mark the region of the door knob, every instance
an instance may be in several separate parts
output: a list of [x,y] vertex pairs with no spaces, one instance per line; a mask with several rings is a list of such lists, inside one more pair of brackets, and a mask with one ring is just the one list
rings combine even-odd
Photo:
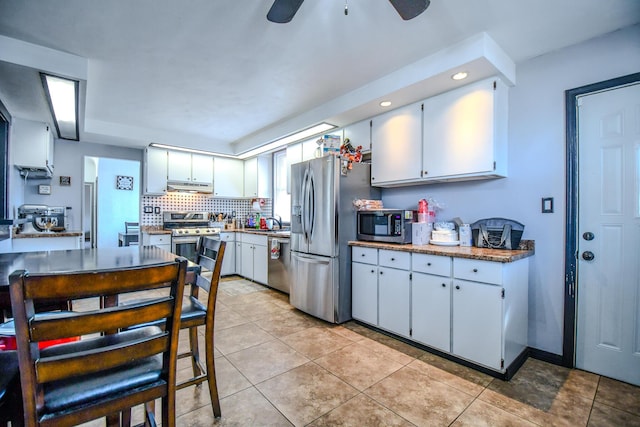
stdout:
[[595,236],[594,233],[590,232],[586,232],[584,233],[583,234],[583,238],[588,241],[589,241],[593,240]]
[[582,258],[587,261],[592,261],[595,257],[592,251],[586,251],[582,253]]

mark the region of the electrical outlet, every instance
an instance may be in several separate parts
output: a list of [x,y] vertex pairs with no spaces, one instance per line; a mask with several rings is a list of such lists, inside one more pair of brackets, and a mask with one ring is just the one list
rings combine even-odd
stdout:
[[544,213],[552,213],[554,212],[553,203],[553,197],[548,197],[546,198],[542,198],[542,205],[541,212]]

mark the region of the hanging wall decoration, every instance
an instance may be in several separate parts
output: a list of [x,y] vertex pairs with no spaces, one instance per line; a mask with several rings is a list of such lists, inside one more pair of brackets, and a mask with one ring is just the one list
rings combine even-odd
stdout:
[[120,190],[133,190],[133,177],[129,176],[117,176],[116,179],[116,188]]

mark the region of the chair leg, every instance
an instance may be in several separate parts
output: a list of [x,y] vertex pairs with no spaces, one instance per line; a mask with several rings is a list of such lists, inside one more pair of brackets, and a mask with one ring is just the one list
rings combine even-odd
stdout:
[[214,351],[213,327],[210,328],[206,328],[205,347],[206,354],[205,355],[206,359],[207,379],[209,388],[212,407],[215,418],[221,418],[221,409],[219,399],[215,372]]
[[200,367],[199,347],[198,338],[197,327],[189,328],[189,336],[190,344],[191,360],[194,378],[199,376],[203,373]]

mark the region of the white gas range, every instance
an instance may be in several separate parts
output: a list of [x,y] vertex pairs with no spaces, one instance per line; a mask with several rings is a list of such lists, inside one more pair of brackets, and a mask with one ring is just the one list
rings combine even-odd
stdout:
[[209,227],[209,218],[210,214],[207,212],[169,212],[165,211],[163,214],[163,229],[171,231],[171,250],[174,254],[182,256],[192,261],[195,261],[199,239],[202,236],[214,237],[219,239],[221,228]]

